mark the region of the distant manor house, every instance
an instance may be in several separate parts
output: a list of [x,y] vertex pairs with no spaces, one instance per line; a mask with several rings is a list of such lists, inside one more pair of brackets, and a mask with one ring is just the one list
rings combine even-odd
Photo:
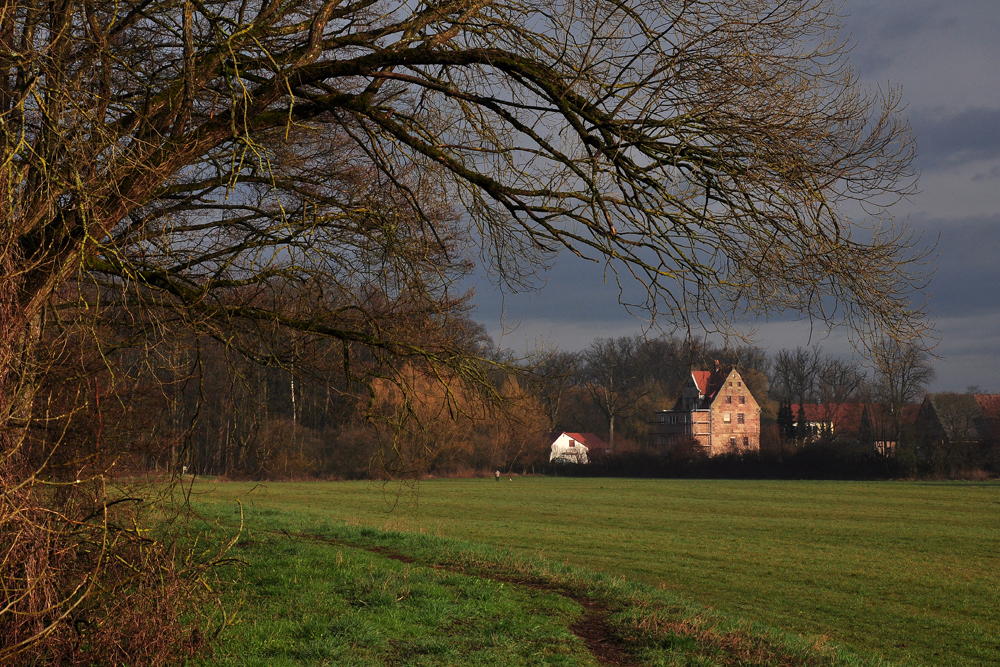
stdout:
[[717,361],[715,371],[694,371],[681,390],[673,409],[654,412],[649,445],[655,447],[672,448],[685,443],[697,444],[710,456],[733,451],[758,450],[760,445],[760,408],[735,368],[720,368]]

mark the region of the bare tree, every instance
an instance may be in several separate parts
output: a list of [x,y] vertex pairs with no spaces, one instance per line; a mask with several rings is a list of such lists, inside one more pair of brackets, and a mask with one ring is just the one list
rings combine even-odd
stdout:
[[[910,134],[897,113],[898,95],[884,99],[863,92],[845,61],[836,16],[827,0],[695,2],[629,6],[616,2],[560,5],[457,2],[444,7],[357,2],[163,3],[49,4],[26,2],[4,5],[2,112],[8,268],[3,289],[15,317],[6,328],[4,369],[12,370],[16,344],[55,289],[82,266],[143,284],[206,316],[274,320],[271,308],[223,305],[212,296],[333,261],[363,269],[387,227],[363,222],[401,205],[415,213],[431,239],[439,223],[414,194],[418,182],[441,181],[470,214],[498,277],[517,285],[537,267],[537,253],[565,248],[611,262],[649,287],[649,306],[687,323],[696,317],[723,326],[729,317],[797,310],[817,317],[845,319],[859,331],[875,327],[905,338],[923,323],[909,296],[920,283],[907,231],[885,226],[884,205],[910,189]],[[282,324],[348,341],[393,348],[389,337],[284,314]],[[847,218],[846,202],[862,201],[873,218]],[[352,252],[319,253],[346,240]],[[376,190],[346,186],[373,180]]]
[[936,373],[931,365],[931,355],[917,343],[901,343],[889,338],[881,338],[875,347],[873,362],[875,366],[874,390],[879,399],[893,412],[899,412],[904,405],[912,403],[926,391],[927,387],[936,377]]
[[639,400],[652,391],[653,387],[650,381],[649,368],[643,363],[642,338],[638,337],[598,338],[582,353],[585,364],[581,370],[581,377],[596,406],[607,419],[610,445],[614,451],[615,427],[616,419],[631,415]]
[[912,403],[925,392],[927,387],[937,375],[931,365],[931,355],[922,347],[914,342],[901,343],[890,338],[882,337],[875,347],[873,358],[875,374],[873,385],[873,394],[881,406],[880,431],[885,442],[901,443],[904,432],[904,409],[906,405]]
[[840,405],[854,398],[860,390],[864,387],[867,377],[859,362],[849,361],[828,355],[819,368],[818,377],[818,391],[821,402],[825,404]]
[[817,388],[822,362],[821,349],[817,346],[810,348],[797,347],[794,351],[782,350],[777,353],[772,371],[772,386],[777,396],[786,401],[797,401],[801,405],[817,397]]
[[557,429],[560,420],[562,404],[566,393],[577,381],[583,361],[580,354],[556,350],[552,350],[546,353],[541,360],[535,365],[534,374],[536,381],[537,394],[545,410],[548,420],[548,428],[553,431]]

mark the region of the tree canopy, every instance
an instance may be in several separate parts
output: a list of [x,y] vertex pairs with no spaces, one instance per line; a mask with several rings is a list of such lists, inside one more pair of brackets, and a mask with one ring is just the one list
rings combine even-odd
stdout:
[[[910,190],[911,141],[894,92],[864,91],[847,63],[833,4],[824,0],[506,2],[250,1],[138,0],[111,4],[88,1],[7,3],[0,38],[0,109],[7,216],[4,293],[15,331],[36,314],[59,286],[82,269],[152,293],[158,305],[173,305],[211,319],[276,322],[311,333],[405,354],[404,336],[376,325],[393,317],[386,303],[426,293],[438,301],[457,259],[456,236],[475,244],[498,278],[515,287],[529,278],[549,254],[566,249],[607,263],[613,271],[638,278],[648,289],[647,307],[674,322],[726,327],[736,317],[795,311],[905,338],[919,331],[924,319],[910,298],[922,279],[908,232],[888,219],[886,206]],[[292,314],[256,295],[290,282],[313,285],[322,307]]]

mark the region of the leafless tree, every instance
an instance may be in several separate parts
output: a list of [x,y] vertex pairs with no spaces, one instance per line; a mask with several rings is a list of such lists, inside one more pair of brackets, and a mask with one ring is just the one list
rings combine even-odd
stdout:
[[860,390],[864,387],[867,377],[860,363],[828,355],[819,368],[818,377],[818,391],[821,402],[825,404],[840,405],[854,398]]
[[[6,293],[15,315],[5,342],[11,371],[15,344],[56,288],[82,267],[142,283],[206,317],[274,318],[270,308],[223,305],[212,296],[323,266],[329,275],[350,269],[366,278],[366,261],[392,238],[382,220],[400,205],[414,212],[431,240],[439,217],[414,195],[419,182],[438,179],[464,205],[498,276],[516,285],[537,266],[537,253],[565,248],[608,261],[648,285],[651,306],[683,321],[704,317],[717,326],[732,316],[796,310],[906,336],[924,322],[910,298],[919,281],[907,231],[885,226],[884,206],[909,188],[911,141],[894,92],[885,99],[862,90],[846,62],[836,14],[827,0],[698,2],[545,4],[456,2],[442,6],[330,1],[162,3],[49,5],[26,2],[4,5],[2,106],[8,216]],[[352,342],[393,347],[382,336],[284,314],[281,323]],[[865,203],[873,218],[845,217],[849,201]],[[345,242],[353,252],[321,252]]]
[[560,421],[561,411],[563,400],[567,392],[577,381],[582,363],[581,354],[556,350],[546,351],[542,359],[534,366],[535,385],[538,396],[545,410],[548,420],[548,427],[550,431],[556,430]]
[[905,405],[914,402],[926,391],[927,387],[937,376],[931,364],[932,359],[928,351],[915,342],[901,343],[889,338],[881,338],[874,349],[875,378],[874,383],[875,393],[883,403],[896,413]]
[[782,350],[777,353],[772,371],[772,385],[777,396],[787,401],[797,401],[800,405],[816,398],[820,370],[822,366],[822,355],[819,346],[809,348],[797,347],[794,351]]
[[582,354],[584,365],[581,369],[581,380],[591,396],[595,407],[604,415],[608,425],[609,444],[614,451],[616,419],[629,416],[643,397],[653,390],[649,369],[644,362],[642,351],[642,337],[597,338]]

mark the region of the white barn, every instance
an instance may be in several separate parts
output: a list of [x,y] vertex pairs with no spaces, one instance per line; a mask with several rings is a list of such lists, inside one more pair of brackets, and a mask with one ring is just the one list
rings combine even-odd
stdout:
[[609,448],[607,443],[592,433],[580,433],[562,432],[555,437],[551,445],[550,462],[587,464],[589,461],[588,454],[594,450],[605,450]]

